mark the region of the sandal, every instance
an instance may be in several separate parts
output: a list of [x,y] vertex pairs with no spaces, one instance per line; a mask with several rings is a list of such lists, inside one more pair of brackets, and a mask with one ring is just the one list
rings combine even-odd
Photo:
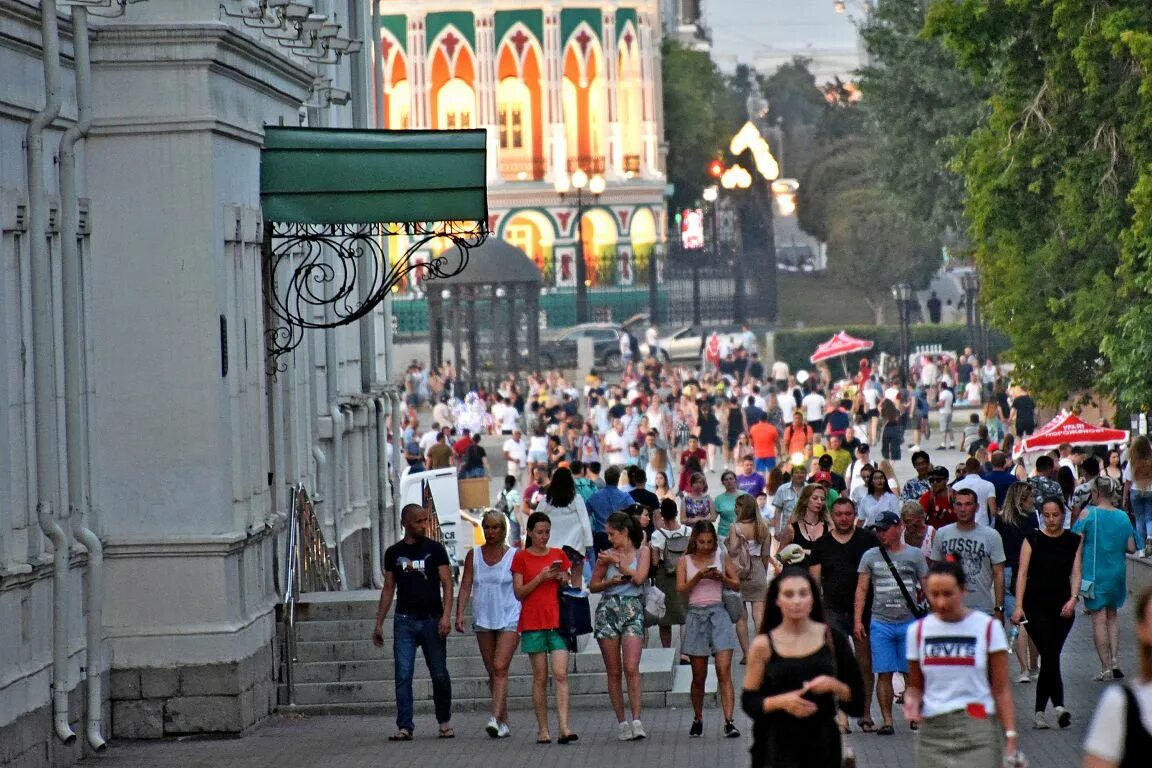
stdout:
[[550,744],[551,740],[550,736],[539,736],[536,741],[537,744]]
[[841,725],[839,729],[841,734],[844,735],[850,734],[852,733],[851,729],[849,725],[845,724],[846,725]]
[[875,732],[875,726],[874,721],[869,718],[858,719],[857,724],[861,731],[865,733],[871,733]]
[[875,731],[876,734],[884,736],[888,735],[892,735],[895,733],[894,726],[889,724],[885,724]]
[[562,735],[557,739],[557,743],[563,745],[578,741],[579,737],[576,733],[571,733]]
[[394,742],[413,741],[413,736],[412,732],[406,729],[399,729],[396,733],[388,737],[388,741]]
[[439,729],[438,738],[445,739],[451,739],[455,737],[455,733],[453,728],[450,726],[442,727]]

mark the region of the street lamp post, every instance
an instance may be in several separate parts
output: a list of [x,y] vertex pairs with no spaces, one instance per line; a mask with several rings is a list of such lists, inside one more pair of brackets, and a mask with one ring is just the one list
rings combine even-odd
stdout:
[[965,294],[968,341],[969,345],[982,359],[984,355],[981,342],[981,335],[978,331],[978,312],[976,308],[976,300],[981,288],[981,276],[977,270],[973,269],[963,274],[961,281]]
[[[734,320],[741,323],[746,321],[746,317],[744,297],[745,289],[742,249],[734,250],[733,256],[734,296],[733,300]],[[721,186],[730,193],[734,190],[748,190],[752,183],[752,177],[749,171],[737,164],[725,171],[721,177]]]
[[563,202],[573,189],[575,193],[575,224],[577,254],[575,268],[575,295],[576,323],[587,323],[590,315],[587,290],[589,286],[582,228],[583,217],[590,206],[586,202],[584,195],[585,189],[591,194],[593,201],[598,200],[605,188],[605,180],[598,174],[590,178],[583,169],[577,169],[570,177],[566,174],[558,174],[554,182],[554,188]]
[[909,330],[909,306],[912,296],[912,288],[908,283],[902,282],[892,287],[892,291],[897,307],[899,322],[899,347],[900,361],[899,368],[903,385],[908,386]]

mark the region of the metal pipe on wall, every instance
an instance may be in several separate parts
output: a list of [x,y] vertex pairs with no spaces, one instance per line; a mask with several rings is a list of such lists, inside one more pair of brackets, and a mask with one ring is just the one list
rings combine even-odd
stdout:
[[29,122],[26,134],[29,211],[31,293],[33,323],[32,363],[34,386],[36,463],[36,510],[39,527],[53,545],[53,650],[52,691],[54,728],[57,737],[67,744],[77,739],[69,725],[67,679],[69,540],[56,518],[53,501],[60,488],[56,408],[55,327],[52,306],[52,270],[47,239],[48,198],[44,175],[44,132],[60,113],[62,102],[60,94],[60,41],[55,0],[42,0],[41,20],[45,105]]
[[366,429],[370,437],[366,445],[365,454],[367,458],[366,464],[365,485],[370,487],[374,484],[370,479],[373,475],[372,470],[376,469],[375,493],[370,495],[374,498],[373,508],[369,510],[370,528],[370,583],[375,588],[383,588],[381,541],[381,528],[384,506],[383,490],[380,485],[378,468],[383,457],[379,450],[380,446],[379,433],[382,426],[379,413],[380,405],[376,398],[368,398],[366,402],[368,413]]
[[79,234],[79,192],[76,175],[76,144],[86,137],[91,124],[91,67],[87,8],[74,6],[72,14],[77,121],[64,132],[60,143],[58,172],[61,203],[61,263],[64,370],[65,428],[67,452],[68,513],[74,537],[88,551],[88,569],[85,590],[87,609],[85,614],[86,740],[97,753],[107,747],[102,735],[102,688],[101,684],[103,583],[103,549],[100,539],[90,526],[88,488],[87,422],[84,407],[84,349],[86,330],[83,315],[83,278],[80,261]]

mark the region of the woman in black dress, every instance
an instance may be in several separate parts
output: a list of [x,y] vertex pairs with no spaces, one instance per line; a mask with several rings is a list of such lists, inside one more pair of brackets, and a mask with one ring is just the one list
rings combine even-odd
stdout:
[[719,421],[713,410],[712,405],[706,401],[700,403],[698,424],[699,432],[699,442],[705,447],[707,454],[708,471],[714,471],[715,467],[717,449],[721,448],[722,444],[719,433],[720,425]]
[[848,638],[826,624],[817,586],[807,569],[789,567],[770,584],[763,627],[751,644],[742,697],[743,709],[753,721],[752,768],[840,768],[842,764],[841,738],[836,718],[837,707],[853,718],[863,715],[863,681]]

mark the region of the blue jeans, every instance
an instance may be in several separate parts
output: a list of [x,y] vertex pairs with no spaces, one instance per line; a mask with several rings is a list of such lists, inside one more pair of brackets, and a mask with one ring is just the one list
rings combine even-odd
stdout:
[[478,467],[474,468],[459,471],[458,476],[461,479],[484,477],[485,471],[483,467]]
[[1145,491],[1131,490],[1130,495],[1131,508],[1133,513],[1136,534],[1137,548],[1142,547],[1148,536],[1152,534],[1152,492]]
[[425,618],[396,613],[394,620],[394,654],[396,714],[397,727],[412,732],[414,728],[412,684],[417,647],[421,648],[431,676],[435,711],[437,722],[443,724],[451,722],[451,684],[446,661],[446,639],[439,634],[439,619],[435,617]]

